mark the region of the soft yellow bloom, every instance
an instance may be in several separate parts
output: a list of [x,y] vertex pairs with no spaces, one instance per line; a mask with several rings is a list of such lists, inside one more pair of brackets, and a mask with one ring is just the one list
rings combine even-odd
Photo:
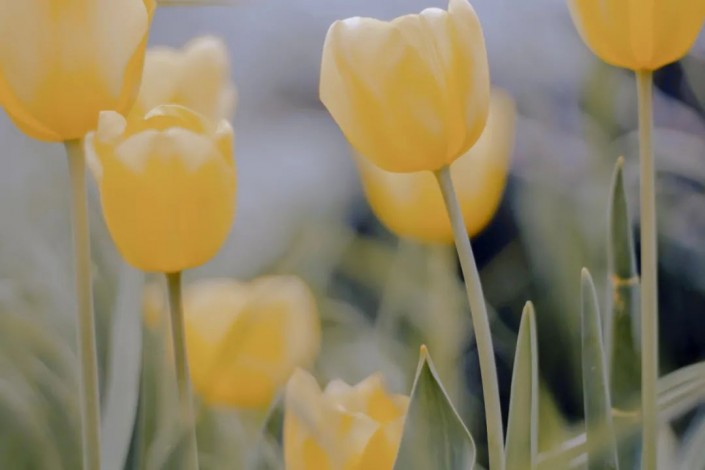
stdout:
[[568,0],[573,19],[582,38],[597,56],[609,64],[638,71],[651,71],[682,58],[688,51],[695,41],[705,20],[705,0]]
[[100,110],[115,110],[122,113],[129,111],[138,91],[149,27],[156,2],[151,0],[0,0],[0,103],[18,127],[29,136],[46,141],[63,141],[81,138],[95,128]]
[[196,390],[208,403],[248,408],[262,408],[267,406],[297,367],[308,367],[315,361],[320,345],[320,323],[314,297],[304,282],[295,276],[266,276],[247,283],[223,279],[201,281],[186,287],[184,294],[184,303],[187,349],[192,379]]
[[406,15],[389,22],[366,18],[352,18],[334,23],[328,32],[324,46],[320,84],[321,99],[355,150],[387,171],[408,172],[439,169],[460,157],[477,141],[485,125],[489,99],[489,73],[482,29],[474,10],[466,0],[450,0],[447,12],[436,8],[426,9],[418,15]]
[[[492,91],[490,110],[486,128],[475,146],[451,165],[451,172],[468,233],[472,236],[480,232],[492,219],[501,201],[506,183],[511,154],[513,150],[515,118],[516,113],[513,99],[504,92],[496,89]],[[388,172],[359,157],[358,162],[363,185],[369,204],[382,223],[400,237],[406,237],[425,242],[453,243],[453,233],[440,189],[434,176],[429,172],[420,172],[403,174]]]
[[236,89],[230,77],[230,67],[227,50],[222,41],[213,37],[201,37],[191,41],[180,50],[166,47],[155,47],[147,50],[140,93],[132,112],[142,115],[157,106],[165,104],[180,104],[214,120],[229,119],[233,117],[237,96]]
[[215,255],[230,231],[235,209],[236,174],[233,156],[233,130],[225,119],[216,124],[179,105],[164,105],[154,109],[142,119],[126,119],[116,112],[101,112],[97,133],[90,137],[95,155],[91,160],[93,172],[98,180],[104,216],[113,239],[124,258],[133,266],[146,271],[172,273],[203,264]]
[[297,369],[287,385],[285,401],[284,450],[286,470],[391,470],[401,441],[405,416],[409,401],[407,396],[389,394],[384,388],[381,374],[373,375],[353,387],[339,380],[331,381],[322,393],[315,379],[307,372]]

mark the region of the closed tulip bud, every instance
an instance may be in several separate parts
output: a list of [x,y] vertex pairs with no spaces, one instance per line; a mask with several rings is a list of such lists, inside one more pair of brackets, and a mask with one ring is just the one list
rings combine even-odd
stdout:
[[352,18],[334,23],[328,32],[324,46],[320,84],[321,99],[354,149],[380,167],[392,172],[409,172],[439,169],[453,162],[474,145],[483,130],[488,112],[489,92],[489,74],[483,33],[478,19],[468,0],[450,0],[447,12],[433,7],[415,15],[406,15],[389,22],[366,18]]
[[231,119],[234,113],[237,97],[236,89],[230,77],[230,67],[227,50],[222,41],[213,37],[202,37],[190,41],[182,50],[165,47],[154,47],[147,50],[140,93],[132,112],[142,115],[157,106],[165,104],[177,104],[182,105],[214,120]]
[[184,293],[184,303],[187,350],[194,389],[207,403],[244,408],[263,408],[269,405],[297,367],[308,367],[313,364],[320,346],[320,324],[314,297],[305,283],[296,276],[266,276],[247,283],[224,279],[200,281],[187,287]]
[[178,105],[164,105],[154,109],[143,118],[126,120],[118,112],[102,112],[97,132],[89,138],[95,157],[91,158],[92,170],[98,181],[105,220],[116,246],[128,263],[143,271],[173,273],[203,264],[216,254],[229,233],[235,210],[236,173],[233,155],[233,130],[225,119],[215,124],[194,112]]
[[284,442],[285,470],[330,470],[335,469],[358,470],[392,470],[402,436],[404,421],[409,401],[407,396],[389,394],[384,387],[381,375],[373,375],[353,387],[339,380],[331,381],[323,392],[310,374],[298,369],[287,383],[285,401]]
[[129,111],[138,91],[149,27],[155,6],[155,0],[87,0],[79,1],[53,0],[0,0],[0,103],[18,127],[29,136],[46,141],[64,141],[82,138],[88,132],[95,129],[100,111],[110,109],[122,113]]
[[568,0],[573,19],[580,34],[587,46],[601,59],[609,64],[637,71],[652,71],[683,57],[694,43],[705,20],[705,0]]
[[[480,232],[491,220],[499,205],[505,188],[514,139],[515,109],[513,100],[504,91],[492,90],[490,110],[486,128],[475,146],[451,165],[451,175],[456,184],[458,198],[468,234],[472,236]],[[398,236],[431,243],[453,243],[453,233],[440,189],[435,178],[429,171],[403,174],[388,172],[359,157],[358,162],[363,185],[367,199],[374,212],[384,225]]]

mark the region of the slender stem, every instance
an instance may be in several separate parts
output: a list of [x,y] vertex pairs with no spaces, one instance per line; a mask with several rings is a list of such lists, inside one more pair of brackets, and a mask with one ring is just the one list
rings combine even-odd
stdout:
[[641,314],[642,389],[643,440],[642,445],[642,470],[655,470],[657,461],[657,439],[658,433],[657,410],[658,348],[658,307],[657,274],[657,234],[655,192],[655,175],[652,144],[653,114],[652,107],[652,72],[641,71],[636,74],[637,79],[639,114],[640,165],[641,207]]
[[186,350],[181,287],[181,272],[166,274],[168,290],[168,294],[171,317],[171,329],[177,381],[182,420],[184,429],[188,434],[186,444],[186,455],[185,459],[186,469],[198,469],[198,459],[191,386]]
[[490,469],[495,470],[504,470],[505,466],[503,425],[496,366],[490,326],[486,307],[479,275],[463,218],[452,181],[449,167],[446,166],[435,172],[446,206],[451,222],[457,250],[463,274],[471,310],[471,314],[478,350],[485,407]]
[[85,171],[86,163],[81,140],[73,140],[65,143],[69,167],[71,187],[74,254],[75,260],[75,275],[78,316],[77,329],[79,346],[80,374],[80,386],[83,466],[85,470],[100,470],[100,409],[95,330],[95,322],[93,306],[91,268],[90,240],[87,210]]

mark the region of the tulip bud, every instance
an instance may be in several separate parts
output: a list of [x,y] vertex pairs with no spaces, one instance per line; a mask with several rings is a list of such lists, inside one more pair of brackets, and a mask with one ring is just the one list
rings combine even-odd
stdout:
[[0,102],[16,125],[29,136],[46,141],[64,141],[78,139],[95,129],[101,109],[125,113],[132,107],[139,86],[149,27],[155,6],[155,0],[85,1],[45,0],[0,0]]
[[637,71],[652,71],[682,58],[693,45],[705,20],[705,0],[569,0],[570,10],[575,24],[582,38],[589,48],[601,59],[609,64]]
[[101,112],[98,130],[88,141],[92,144],[95,156],[92,160],[92,169],[98,181],[105,220],[115,244],[128,263],[144,271],[174,273],[203,264],[216,254],[229,233],[235,210],[236,172],[233,157],[233,130],[224,119],[216,125],[192,111],[178,105],[164,105],[154,109],[142,119],[125,119],[116,112]]
[[381,375],[373,375],[353,387],[339,380],[330,382],[323,393],[311,374],[298,369],[287,383],[285,403],[284,440],[285,465],[287,470],[320,470],[337,468],[351,470],[392,470],[402,436],[405,416],[409,401],[407,396],[389,394],[384,388]]
[[[504,92],[496,89],[492,91],[489,115],[486,128],[475,146],[451,165],[451,176],[456,181],[457,194],[468,234],[473,236],[480,232],[491,220],[500,204],[506,183],[510,159],[513,150],[515,117],[516,112],[513,100]],[[441,192],[433,175],[428,172],[420,172],[403,174],[388,172],[361,158],[357,158],[363,185],[368,202],[376,215],[386,227],[400,237],[407,237],[421,242],[449,244],[453,242],[453,233]]]
[[321,99],[354,149],[380,167],[392,172],[409,172],[438,169],[453,162],[474,145],[483,130],[488,112],[489,92],[489,73],[482,29],[474,10],[466,0],[450,0],[448,11],[433,8],[425,10],[418,15],[406,15],[389,22],[366,18],[352,18],[334,23],[328,32],[324,46],[320,84]]
[[190,41],[182,50],[165,47],[155,47],[148,50],[146,55],[141,90],[132,112],[142,115],[157,106],[165,104],[180,104],[214,120],[233,118],[237,97],[236,89],[230,77],[230,67],[227,49],[222,41],[213,37],[201,37]]
[[187,350],[194,389],[207,403],[245,408],[263,408],[268,405],[296,368],[311,366],[317,356],[320,344],[320,325],[314,297],[304,282],[295,276],[265,276],[248,283],[225,279],[200,281],[187,287],[184,293],[184,303]]

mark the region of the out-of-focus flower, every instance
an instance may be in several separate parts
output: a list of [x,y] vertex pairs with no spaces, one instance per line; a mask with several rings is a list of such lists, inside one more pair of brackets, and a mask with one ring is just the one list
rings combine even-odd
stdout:
[[[500,203],[506,183],[507,175],[514,142],[515,110],[514,102],[506,92],[494,89],[491,96],[490,112],[485,130],[475,146],[452,164],[451,170],[468,233],[472,236],[478,233],[490,222]],[[433,175],[428,172],[421,172],[401,174],[386,171],[359,157],[360,173],[368,202],[382,223],[400,237],[407,237],[424,242],[453,243],[453,234],[441,192]]]
[[82,138],[86,133],[95,129],[100,111],[109,109],[125,113],[131,108],[139,87],[149,27],[155,6],[155,0],[128,0],[68,2],[64,0],[0,0],[0,103],[18,127],[29,136],[46,141],[63,141]]
[[267,406],[297,367],[308,367],[315,361],[320,345],[320,323],[314,297],[305,283],[296,276],[265,276],[248,283],[225,279],[207,280],[190,285],[185,289],[184,302],[187,349],[194,386],[198,394],[208,403],[246,408],[262,408]]
[[407,396],[389,394],[384,387],[381,375],[373,375],[353,387],[339,380],[330,382],[323,393],[311,374],[297,369],[287,385],[285,403],[284,442],[285,465],[287,470],[331,470],[336,469],[359,470],[391,470],[401,441],[405,416],[409,401]]
[[161,104],[180,104],[214,120],[233,118],[237,97],[236,89],[230,77],[230,66],[226,46],[222,41],[213,37],[207,36],[191,40],[182,50],[165,47],[154,47],[147,50],[140,92],[132,112],[141,115]]
[[104,214],[111,235],[123,257],[133,266],[145,271],[173,273],[203,264],[215,255],[230,231],[235,210],[236,174],[233,152],[233,130],[225,120],[214,123],[187,108],[176,105],[163,105],[149,112],[144,118],[127,120],[115,112],[102,112],[97,132],[90,139],[95,155],[91,160],[91,167],[98,182]]
[[572,16],[580,35],[591,50],[604,61],[612,65],[635,70],[655,70],[684,56],[694,43],[705,20],[705,0],[568,0]]
[[331,26],[324,45],[320,85],[321,99],[355,150],[382,168],[396,172],[409,172],[438,169],[455,161],[477,141],[485,125],[489,100],[489,74],[482,28],[473,8],[466,0],[450,0],[447,12],[433,7],[415,15],[402,16],[390,22],[358,17],[336,22]]

